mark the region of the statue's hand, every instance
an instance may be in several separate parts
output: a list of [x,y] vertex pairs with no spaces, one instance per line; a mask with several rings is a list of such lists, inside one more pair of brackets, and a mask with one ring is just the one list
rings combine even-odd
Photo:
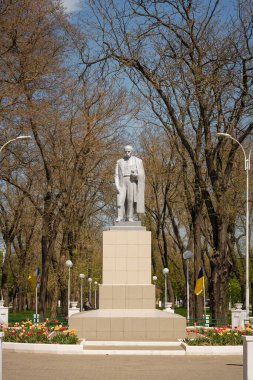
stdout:
[[136,174],[132,174],[131,173],[130,178],[132,182],[136,182],[137,184],[138,180],[138,176]]

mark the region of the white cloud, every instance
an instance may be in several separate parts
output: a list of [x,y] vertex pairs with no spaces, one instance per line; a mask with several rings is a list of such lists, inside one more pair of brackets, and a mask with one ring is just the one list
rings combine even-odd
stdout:
[[65,8],[67,12],[72,12],[76,11],[80,9],[80,0],[62,0],[62,3]]

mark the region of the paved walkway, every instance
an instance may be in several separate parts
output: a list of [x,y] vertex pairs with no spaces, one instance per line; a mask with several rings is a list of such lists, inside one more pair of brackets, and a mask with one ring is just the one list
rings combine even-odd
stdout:
[[211,380],[243,380],[243,360],[242,356],[199,356],[201,357],[190,356],[89,356],[57,355],[20,353],[9,352],[3,351],[3,380],[196,380],[200,379]]

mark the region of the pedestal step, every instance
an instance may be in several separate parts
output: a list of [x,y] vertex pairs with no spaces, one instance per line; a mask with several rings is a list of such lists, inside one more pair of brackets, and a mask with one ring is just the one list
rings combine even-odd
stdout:
[[102,355],[185,355],[185,351],[180,342],[156,342],[152,341],[146,342],[141,341],[137,342],[115,341],[107,342],[109,341],[87,341],[83,343],[83,348],[87,354]]

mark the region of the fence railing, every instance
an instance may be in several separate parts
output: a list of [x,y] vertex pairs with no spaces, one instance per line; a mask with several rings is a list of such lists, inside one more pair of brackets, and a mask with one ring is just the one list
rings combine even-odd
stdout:
[[200,318],[189,318],[187,321],[187,326],[197,326],[216,327],[220,327],[228,325],[229,321],[230,322],[228,318],[218,318],[214,319],[209,317],[211,316],[207,315]]

